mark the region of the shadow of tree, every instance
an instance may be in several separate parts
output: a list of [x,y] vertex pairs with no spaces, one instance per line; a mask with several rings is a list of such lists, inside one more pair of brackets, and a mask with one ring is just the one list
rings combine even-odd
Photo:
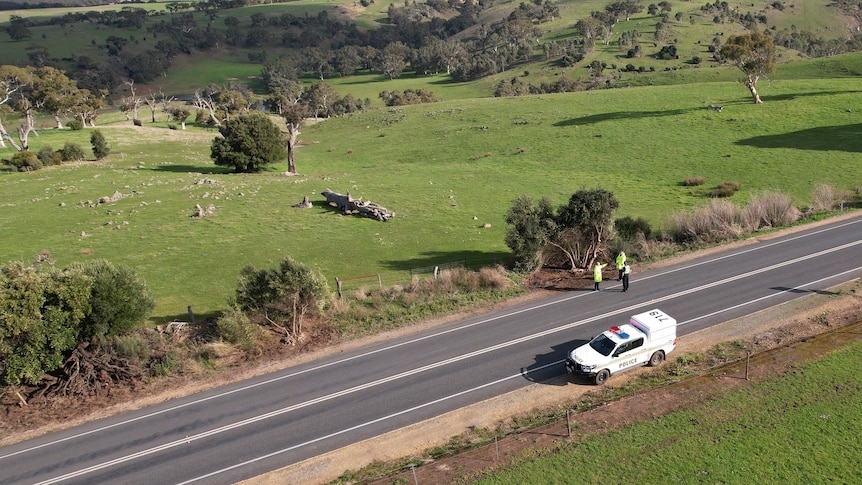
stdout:
[[218,174],[228,174],[235,173],[234,170],[228,167],[220,167],[216,166],[206,167],[187,165],[160,165],[152,168],[151,170],[161,172],[184,173]]
[[511,259],[511,253],[500,251],[453,251],[449,252],[425,252],[420,257],[404,260],[397,260],[383,261],[382,263],[392,270],[404,271],[429,272],[436,266],[444,267],[459,266],[467,268],[476,268],[495,264],[508,264]]
[[790,148],[802,150],[809,150],[830,151],[839,150],[849,152],[862,152],[862,124],[851,125],[819,127],[776,135],[764,135],[737,141],[734,144],[762,148]]
[[658,111],[644,111],[640,112],[634,111],[625,111],[599,114],[565,120],[555,123],[553,125],[561,127],[593,124],[606,121],[619,120],[624,119],[628,120],[672,116],[679,116],[702,108],[697,108],[691,108],[670,110]]

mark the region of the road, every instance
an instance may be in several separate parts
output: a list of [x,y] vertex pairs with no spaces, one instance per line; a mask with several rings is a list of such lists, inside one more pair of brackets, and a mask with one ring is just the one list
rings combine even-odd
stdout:
[[102,483],[225,484],[245,479],[561,374],[565,353],[611,325],[626,321],[629,315],[657,307],[678,319],[680,336],[855,279],[862,276],[862,214],[851,218],[746,245],[675,265],[634,274],[629,292],[623,293],[615,279],[603,282],[603,291],[570,291],[349,351],[252,379],[0,448],[0,484]]

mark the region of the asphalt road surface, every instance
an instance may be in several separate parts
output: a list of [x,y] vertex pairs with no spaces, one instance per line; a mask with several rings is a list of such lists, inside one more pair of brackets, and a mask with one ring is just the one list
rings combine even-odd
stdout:
[[603,291],[571,291],[391,340],[337,354],[260,377],[87,424],[0,449],[0,484],[145,484],[226,484],[242,480],[564,373],[564,354],[612,325],[626,322],[630,315],[658,307],[678,320],[680,336],[862,277],[862,215],[663,268],[633,274],[629,292],[623,293],[616,279],[603,281]]

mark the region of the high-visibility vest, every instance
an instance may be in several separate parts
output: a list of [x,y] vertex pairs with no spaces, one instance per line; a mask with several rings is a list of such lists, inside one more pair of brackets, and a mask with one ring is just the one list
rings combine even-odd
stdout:
[[616,261],[617,269],[622,269],[626,261],[626,256],[624,252],[619,252],[621,253],[617,256]]
[[602,268],[607,265],[605,264],[596,264],[594,268],[594,281],[599,282],[603,281],[602,280]]

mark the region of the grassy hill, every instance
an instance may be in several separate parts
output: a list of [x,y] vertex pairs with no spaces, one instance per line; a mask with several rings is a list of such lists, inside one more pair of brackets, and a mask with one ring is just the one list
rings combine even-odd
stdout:
[[[0,12],[0,26],[7,25],[11,14],[26,17],[34,22],[31,39],[15,41],[0,33],[0,64],[25,64],[29,63],[26,48],[36,45],[46,48],[54,59],[61,60],[80,55],[99,60],[107,56],[109,38],[125,39],[122,53],[128,56],[145,53],[166,37],[153,31],[154,26],[190,15],[198,28],[221,33],[237,29],[242,37],[254,29],[269,32],[271,41],[253,48],[225,44],[203,51],[197,50],[175,57],[167,73],[151,83],[150,89],[162,88],[169,95],[189,94],[209,83],[222,84],[236,79],[259,89],[254,79],[262,69],[262,61],[249,61],[249,55],[265,52],[268,60],[295,50],[300,46],[280,42],[285,28],[269,25],[252,28],[251,17],[258,14],[272,20],[282,15],[315,16],[325,11],[330,18],[353,23],[364,29],[373,29],[386,24],[389,5],[401,6],[402,2],[382,0],[365,7],[342,0],[301,0],[292,2],[257,5],[220,11],[212,20],[204,12],[188,11],[172,13],[167,10],[168,3],[121,4],[61,9],[40,9]],[[543,44],[580,38],[573,27],[577,21],[603,9],[608,0],[562,1],[557,2],[560,17],[537,25],[541,35],[536,41],[532,60],[516,65],[501,73],[470,83],[461,83],[465,94],[443,94],[444,99],[491,96],[498,81],[518,76],[528,84],[552,81],[564,74],[574,78],[589,78],[589,63],[596,60],[606,63],[608,85],[650,84],[669,79],[659,73],[680,70],[708,70],[717,67],[710,59],[709,47],[714,41],[723,42],[728,36],[745,32],[745,28],[740,22],[704,9],[702,4],[679,2],[672,5],[668,20],[672,35],[662,42],[652,38],[661,17],[644,11],[617,23],[607,44],[599,42],[583,61],[572,67],[562,67],[556,59],[543,59]],[[847,38],[859,22],[833,4],[809,0],[787,4],[780,2],[727,2],[727,11],[756,16],[758,28],[779,32],[799,32],[823,40]],[[391,81],[379,74],[361,71],[360,76],[326,79],[329,83],[339,86],[339,94],[371,99],[378,103],[377,94],[384,89],[448,85],[444,76],[414,76],[408,71],[402,78]],[[123,9],[144,9],[150,14],[140,27],[121,27],[92,21],[49,24],[48,20],[68,14]],[[481,11],[479,23],[454,37],[466,40],[476,35],[477,30],[506,18],[522,2],[509,0],[486,3],[488,7]],[[626,48],[617,44],[621,36],[626,31],[638,31],[644,55],[636,58],[625,58]],[[664,60],[653,57],[661,48],[670,45],[677,48],[679,58]],[[795,50],[781,49],[782,63],[804,57]],[[628,64],[645,70],[639,74],[614,72]],[[226,27],[225,22],[230,16],[238,21],[237,27]],[[691,63],[695,56],[704,60],[698,66]],[[379,84],[370,89],[363,89],[370,82]],[[712,74],[721,80],[723,74]]]
[[[730,180],[742,188],[731,200],[743,204],[751,195],[774,190],[785,192],[802,208],[809,204],[812,188],[823,183],[852,192],[862,186],[859,104],[860,53],[810,60],[785,50],[777,71],[759,87],[766,104],[754,107],[736,69],[686,63],[688,55],[702,54],[714,37],[742,31],[737,23],[716,24],[694,4],[678,3],[672,8],[685,14],[673,24],[682,56],[677,60],[623,59],[613,41],[570,69],[539,57],[512,70],[470,82],[455,83],[446,75],[419,76],[411,72],[391,81],[374,72],[326,80],[340,93],[374,100],[371,110],[306,126],[296,158],[300,177],[280,177],[286,165],[263,174],[228,174],[209,160],[209,145],[218,132],[192,126],[187,131],[169,130],[164,118],[137,128],[109,109],[98,120],[112,150],[107,160],[52,167],[28,174],[0,171],[0,261],[28,260],[46,250],[61,264],[96,257],[134,266],[149,283],[157,299],[156,322],[183,316],[187,305],[207,314],[224,309],[243,265],[272,266],[287,254],[318,269],[329,279],[380,274],[385,284],[405,283],[414,271],[449,262],[492,264],[509,257],[504,241],[506,213],[513,199],[523,194],[561,204],[577,189],[600,187],[613,191],[622,204],[617,216],[645,217],[658,231],[668,228],[671,213],[705,205],[709,188]],[[50,47],[53,56],[104,55],[106,38],[119,35],[131,41],[123,49],[146,50],[157,40],[143,28],[121,30],[87,22],[60,26],[34,26],[31,40],[15,42],[0,33],[0,63],[21,62],[33,42]],[[242,81],[254,86],[262,65],[248,60],[249,49],[224,47],[177,57],[170,71],[151,86],[172,94],[187,93],[210,82]],[[497,82],[517,75],[530,83],[585,75],[590,59],[649,65],[642,73],[609,72],[609,85],[622,88],[515,98],[492,98]],[[380,24],[391,2],[376,2],[365,10],[339,0],[305,0],[230,10],[213,20],[213,28],[224,28],[224,15],[236,16],[245,30],[253,13],[315,15],[323,10],[363,25]],[[778,29],[805,22],[813,31],[838,34],[848,17],[808,0],[778,10],[765,4],[755,7]],[[325,205],[319,193],[327,188],[373,201],[397,213],[388,224],[338,215]],[[543,25],[540,43],[573,37],[573,23],[606,4],[599,0],[559,2],[560,18]],[[381,90],[428,88],[443,102],[386,109],[376,96]],[[30,138],[32,150],[74,142],[89,148],[89,131],[51,130],[51,120],[40,120],[41,134]],[[639,29],[646,35],[657,20],[641,12],[614,30]],[[517,2],[499,2],[481,13],[488,23],[510,14]],[[133,4],[157,12],[147,23],[171,19],[164,3]],[[214,216],[203,220],[190,219],[195,204],[216,206]],[[702,175],[708,184],[700,188],[683,187],[683,179]],[[28,10],[17,13],[39,19],[65,12]],[[316,204],[310,211],[291,208],[306,195]],[[125,197],[111,204],[97,204],[98,198],[119,192]],[[704,109],[708,104],[724,105],[722,113]],[[11,158],[13,150],[0,148],[0,159]],[[731,8],[753,9],[752,4],[731,3]],[[203,12],[188,12],[203,23]]]
[[[208,147],[216,132],[192,126],[188,131],[168,130],[164,119],[135,128],[117,113],[99,118],[112,152],[107,160],[46,168],[32,173],[0,172],[0,259],[29,261],[45,250],[60,264],[96,257],[135,267],[149,284],[157,300],[156,322],[183,315],[188,304],[203,314],[225,309],[243,265],[273,266],[287,254],[320,270],[334,287],[334,279],[381,273],[384,284],[407,283],[411,271],[456,261],[487,265],[507,259],[505,215],[513,199],[522,194],[562,204],[577,189],[599,187],[613,191],[622,204],[616,216],[645,217],[658,230],[667,229],[669,214],[707,204],[706,190],[728,180],[739,183],[742,189],[730,199],[742,204],[753,194],[777,190],[788,194],[801,208],[809,204],[812,189],[823,182],[848,191],[862,186],[862,121],[858,110],[859,78],[782,80],[779,76],[763,88],[764,105],[753,106],[744,87],[734,82],[707,82],[512,98],[457,99],[434,104],[376,109],[307,126],[297,156],[298,177],[280,176],[286,165],[264,174],[231,174],[211,163]],[[326,188],[370,200],[397,212],[389,223],[340,215],[326,205],[319,194]],[[39,137],[30,137],[34,151],[46,145],[59,149],[68,140],[89,148],[89,131],[51,130],[47,119]],[[825,61],[807,61],[808,69],[855,72],[862,56],[855,54]],[[214,216],[201,220],[191,218],[195,204],[215,206]],[[704,187],[683,187],[683,179],[701,175],[708,181]],[[316,205],[307,211],[290,207],[307,195]],[[125,198],[101,205],[98,198],[120,192]],[[725,105],[722,113],[704,109],[707,103]],[[10,158],[13,149],[0,150],[0,158]]]

